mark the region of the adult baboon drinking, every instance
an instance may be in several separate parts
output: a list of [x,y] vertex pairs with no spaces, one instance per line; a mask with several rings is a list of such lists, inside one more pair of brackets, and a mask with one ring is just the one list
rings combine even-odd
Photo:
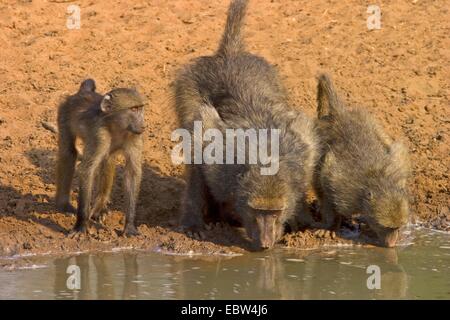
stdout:
[[318,90],[318,128],[324,147],[324,152],[315,174],[315,184],[320,203],[323,227],[339,227],[342,216],[350,217],[355,214],[360,214],[377,236],[381,245],[391,247],[395,245],[399,236],[399,228],[407,224],[409,217],[409,210],[407,188],[407,179],[410,174],[410,166],[407,148],[401,142],[395,142],[385,133],[383,128],[375,121],[364,108],[347,109],[337,94],[329,77],[324,74],[319,77]]
[[282,235],[284,225],[290,221],[294,226],[296,212],[304,213],[305,207],[304,203],[305,191],[311,181],[312,172],[316,156],[316,139],[312,122],[301,113],[287,106],[285,91],[277,75],[276,69],[264,59],[246,51],[240,35],[248,0],[233,0],[230,6],[225,30],[218,51],[213,55],[198,58],[179,73],[175,83],[176,110],[182,127],[193,131],[194,121],[203,121],[204,129],[215,128],[223,132],[227,129],[279,129],[279,154],[271,155],[273,161],[279,161],[279,171],[273,175],[261,175],[262,164],[236,164],[218,165],[195,164],[187,166],[188,181],[181,212],[182,216],[181,225],[192,231],[199,232],[205,222],[230,217],[245,227],[248,235],[258,247],[271,248]]

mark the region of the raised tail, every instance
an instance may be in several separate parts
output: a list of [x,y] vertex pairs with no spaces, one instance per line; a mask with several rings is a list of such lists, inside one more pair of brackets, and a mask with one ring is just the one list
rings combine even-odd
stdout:
[[318,108],[317,110],[319,119],[332,114],[342,109],[342,103],[334,88],[333,84],[328,74],[323,73],[318,76],[317,98]]
[[217,54],[225,56],[236,54],[245,50],[245,46],[242,40],[241,35],[241,31],[248,4],[248,0],[232,0],[228,10],[227,22],[226,23],[225,31],[222,37],[221,42]]
[[85,79],[81,84],[79,90],[80,94],[82,92],[95,92],[96,90],[96,85],[94,80],[92,79]]

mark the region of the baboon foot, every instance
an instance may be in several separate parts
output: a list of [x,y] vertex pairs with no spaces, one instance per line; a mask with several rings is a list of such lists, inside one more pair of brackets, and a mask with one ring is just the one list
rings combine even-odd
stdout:
[[106,220],[106,216],[108,213],[109,212],[107,208],[103,208],[103,209],[93,213],[91,219],[93,221],[97,223],[97,224],[104,225]]
[[77,212],[76,208],[69,203],[66,203],[62,204],[57,204],[56,206],[56,210],[60,212],[69,213],[75,213]]
[[[95,228],[97,232],[100,230],[107,230],[107,229],[106,225],[101,221],[93,220],[91,221],[91,225]],[[89,231],[90,234],[93,234],[91,233],[93,232]]]
[[79,225],[75,226],[73,230],[69,232],[68,236],[70,239],[79,240],[86,237],[88,232],[88,229],[86,225]]
[[130,224],[129,224],[125,226],[123,234],[125,237],[129,237],[138,236],[140,234],[136,227],[134,225]]

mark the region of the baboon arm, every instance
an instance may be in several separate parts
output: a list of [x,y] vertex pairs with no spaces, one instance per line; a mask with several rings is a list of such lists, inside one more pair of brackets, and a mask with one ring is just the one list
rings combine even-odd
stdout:
[[126,217],[125,230],[134,232],[135,226],[135,215],[136,205],[140,189],[141,180],[142,174],[142,141],[138,141],[128,146],[125,150],[125,156],[126,160],[124,182],[125,183],[124,187],[126,206]]
[[317,228],[328,229],[335,229],[339,225],[340,228],[340,216],[336,214],[335,210],[332,203],[326,198],[324,198],[320,203],[320,207],[321,221],[320,223],[316,223],[313,225]]
[[183,199],[181,210],[181,226],[188,228],[201,228],[204,222],[203,219],[203,214],[205,209],[207,205],[205,197],[205,193],[206,187],[202,176],[199,167],[195,165],[190,165],[192,166],[187,166],[187,172],[188,176],[186,189],[184,194]]
[[298,231],[299,227],[304,227],[313,226],[315,222],[309,209],[309,207],[307,203],[305,198],[304,197],[298,201],[297,206],[297,213],[293,222],[291,226],[292,231]]

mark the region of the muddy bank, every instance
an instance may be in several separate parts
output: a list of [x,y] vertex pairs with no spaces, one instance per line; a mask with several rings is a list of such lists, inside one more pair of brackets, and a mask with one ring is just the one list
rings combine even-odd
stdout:
[[[171,84],[176,70],[192,58],[210,54],[215,50],[222,31],[228,2],[214,0],[208,4],[195,0],[163,0],[108,3],[102,2],[80,1],[82,25],[81,30],[67,30],[66,25],[67,3],[32,1],[7,1],[0,4],[0,36],[2,47],[0,54],[0,228],[0,255],[39,253],[64,253],[89,250],[109,250],[120,247],[131,247],[152,250],[160,249],[180,253],[194,252],[207,254],[239,252],[248,249],[240,231],[219,225],[206,232],[206,239],[200,241],[188,238],[176,230],[177,212],[184,184],[182,167],[172,165],[170,158],[171,146],[170,134],[177,126],[170,96]],[[293,104],[313,117],[315,108],[315,74],[322,69],[333,75],[337,87],[350,104],[364,105],[383,123],[390,135],[403,138],[411,152],[414,174],[410,182],[413,222],[441,230],[450,230],[450,188],[449,184],[450,150],[450,123],[448,25],[446,1],[428,1],[382,3],[382,30],[368,31],[366,27],[367,7],[355,0],[330,5],[327,1],[251,1],[246,27],[246,37],[249,49],[277,65]],[[88,77],[96,78],[99,92],[104,92],[115,86],[136,86],[149,98],[150,106],[147,115],[149,130],[145,138],[143,186],[137,211],[140,236],[131,240],[120,237],[123,202],[120,174],[113,192],[111,212],[104,230],[94,230],[90,238],[77,242],[67,238],[66,234],[76,219],[72,216],[55,212],[53,206],[56,139],[55,134],[42,126],[42,122],[55,123],[57,105],[63,95],[76,91],[80,81]],[[291,247],[303,247],[323,245],[337,240],[309,232],[288,236],[282,243]],[[435,21],[431,30],[429,20]]]

